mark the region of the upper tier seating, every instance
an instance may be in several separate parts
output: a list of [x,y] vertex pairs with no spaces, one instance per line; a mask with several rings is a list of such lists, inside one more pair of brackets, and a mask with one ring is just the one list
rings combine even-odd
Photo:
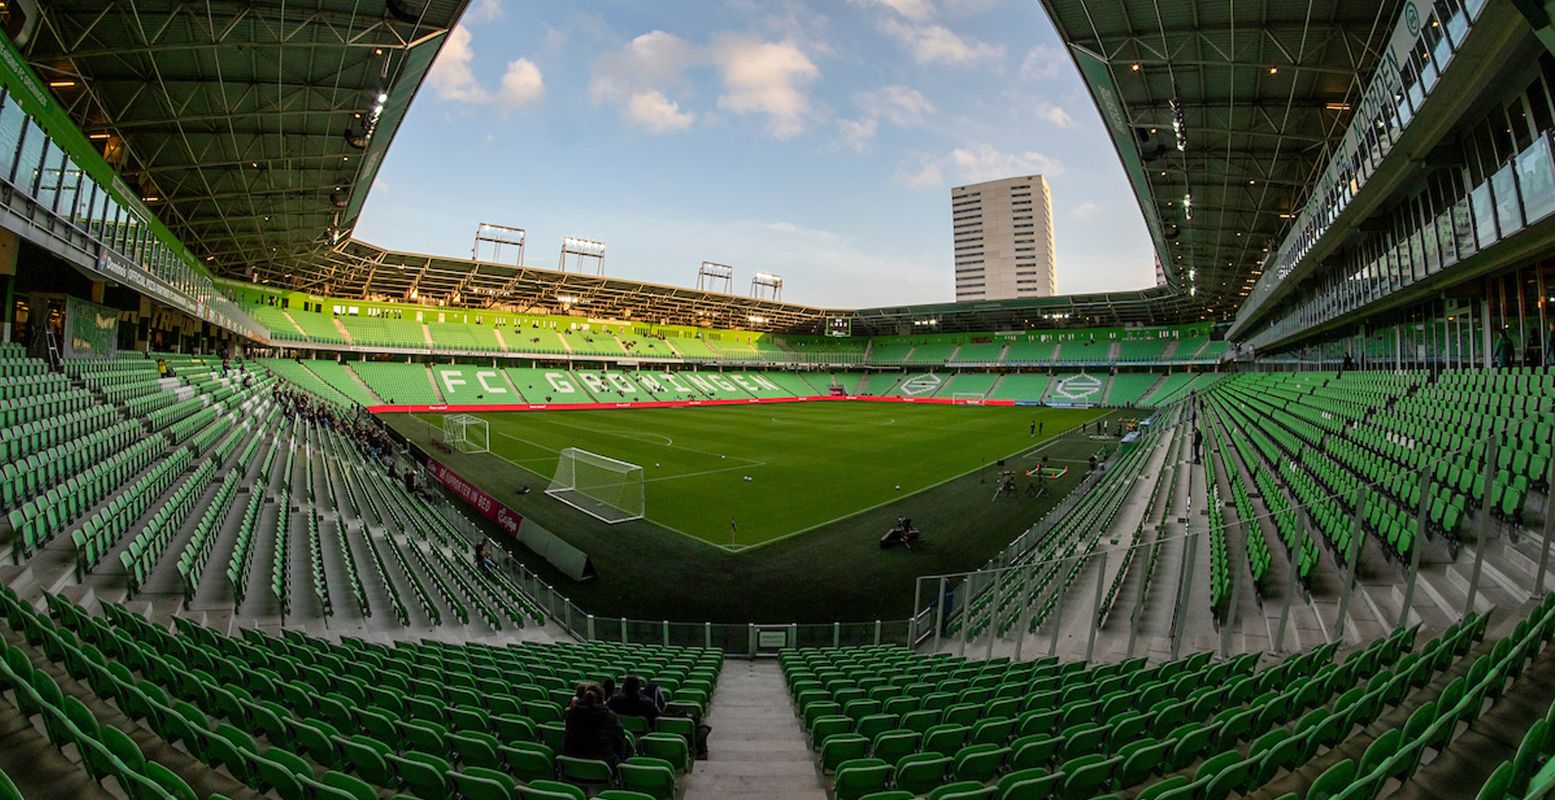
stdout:
[[1173,344],[1175,340],[1161,337],[1153,337],[1145,339],[1126,339],[1119,342],[1116,359],[1120,362],[1151,362],[1161,360],[1164,356],[1169,346]]
[[428,347],[422,322],[415,319],[413,314],[402,318],[389,315],[369,316],[339,316],[341,323],[350,335],[353,344],[365,347],[387,347],[423,350]]
[[319,310],[305,311],[294,308],[284,313],[290,317],[309,339],[315,341],[341,344],[346,343],[346,339],[337,326],[335,316]]

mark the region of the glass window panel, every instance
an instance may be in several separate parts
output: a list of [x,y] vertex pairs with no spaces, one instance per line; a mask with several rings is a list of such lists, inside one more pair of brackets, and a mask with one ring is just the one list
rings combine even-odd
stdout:
[[124,231],[123,226],[123,211],[110,195],[108,202],[107,211],[105,218],[105,229],[104,242],[111,249],[122,253],[122,247]]
[[39,169],[46,139],[42,130],[28,120],[22,135],[22,141],[13,181],[20,190],[29,197],[33,196],[36,189]]
[[1453,221],[1453,211],[1450,209],[1438,215],[1435,222],[1436,226],[1436,238],[1441,251],[1440,262],[1440,267],[1445,268],[1455,264],[1457,260]]
[[14,181],[12,169],[15,164],[26,114],[8,95],[0,106],[0,176]]
[[76,208],[78,201],[78,191],[80,187],[82,174],[80,169],[69,157],[65,155],[61,174],[60,195],[58,202],[57,209],[59,216],[74,223],[76,215]]
[[50,141],[44,139],[43,153],[39,161],[39,174],[34,197],[41,207],[51,212],[55,211],[55,202],[58,197],[58,192],[63,166],[64,153]]
[[1555,166],[1552,162],[1550,140],[1546,137],[1541,137],[1520,155],[1517,160],[1518,184],[1527,220],[1531,222],[1541,219],[1555,210]]
[[1459,259],[1466,258],[1477,251],[1477,238],[1475,230],[1472,203],[1468,197],[1458,201],[1453,208],[1453,225],[1457,254]]
[[1487,183],[1482,183],[1473,190],[1470,195],[1474,224],[1476,248],[1483,249],[1498,240],[1493,200],[1491,196],[1491,186]]
[[1516,183],[1515,169],[1513,164],[1507,164],[1495,173],[1491,182],[1495,204],[1498,227],[1501,236],[1507,236],[1523,228],[1523,221]]

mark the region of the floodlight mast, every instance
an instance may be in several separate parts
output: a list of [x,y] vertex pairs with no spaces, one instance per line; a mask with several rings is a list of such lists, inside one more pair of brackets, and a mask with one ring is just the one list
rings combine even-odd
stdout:
[[603,276],[603,265],[607,246],[604,242],[571,236],[565,236],[562,243],[558,269],[563,272],[568,271],[569,255],[580,274],[585,272],[587,267],[593,267],[592,273],[597,276]]
[[781,276],[764,272],[756,272],[752,279],[750,287],[750,294],[751,298],[780,301],[784,284],[784,280]]
[[732,294],[734,268],[729,265],[708,261],[703,261],[698,271],[696,286],[698,290],[728,294]]
[[[515,266],[523,266],[526,238],[526,229],[483,222],[478,225],[472,249],[472,260],[490,263],[511,263]],[[504,247],[516,249],[516,257],[510,262],[503,257]],[[483,259],[483,249],[490,256]]]

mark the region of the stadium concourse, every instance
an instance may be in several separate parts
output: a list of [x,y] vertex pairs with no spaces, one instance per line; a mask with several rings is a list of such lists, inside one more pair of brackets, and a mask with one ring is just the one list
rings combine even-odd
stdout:
[[[1550,594],[1555,440],[1555,26],[1543,5],[1505,0],[1249,2],[1139,1],[1042,3],[1099,114],[1145,223],[1159,280],[1150,288],[1013,300],[834,309],[607,276],[600,243],[563,242],[600,268],[567,271],[384,249],[353,236],[379,167],[433,62],[470,4],[462,0],[360,2],[151,4],[0,2],[0,787],[0,800],[705,800],[734,797],[846,800],[1531,800],[1555,795],[1555,595]],[[736,523],[739,493],[804,511],[769,527]],[[591,699],[634,675],[660,691],[619,700],[619,736]],[[655,493],[650,468],[702,480],[709,492]],[[638,481],[633,493],[591,483],[589,466]],[[559,493],[518,490],[563,463]],[[608,749],[587,734],[590,719],[607,723]],[[782,458],[736,452],[753,441]]]

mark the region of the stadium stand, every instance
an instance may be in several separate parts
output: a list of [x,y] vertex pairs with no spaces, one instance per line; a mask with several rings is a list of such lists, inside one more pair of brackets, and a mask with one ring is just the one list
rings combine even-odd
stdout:
[[403,317],[401,312],[376,315],[344,315],[336,318],[350,336],[352,343],[361,346],[385,348],[401,348],[423,350],[428,348],[427,329],[419,319]]
[[1047,337],[1028,336],[1023,338],[1015,338],[1010,341],[1006,350],[1004,364],[1025,366],[1046,365],[1054,364],[1057,344],[1050,340],[1042,340]]
[[[308,359],[300,362],[303,367],[346,399],[362,405],[372,405],[381,402],[352,371],[338,362],[322,359]],[[282,375],[294,383],[298,382],[289,375]]]
[[308,339],[320,342],[340,344],[347,343],[346,335],[342,325],[338,324],[336,316],[323,313],[322,308],[315,307],[313,311],[305,311],[295,308],[283,312]]
[[432,404],[442,402],[438,387],[434,384],[428,368],[425,364],[382,361],[359,361],[350,363],[348,368],[376,395],[387,403]]
[[981,337],[977,337],[960,345],[953,358],[948,359],[950,363],[961,364],[988,364],[1001,362],[1005,348],[1004,342],[999,340],[980,341]]
[[1112,376],[1107,392],[1103,398],[1103,404],[1114,406],[1131,406],[1138,405],[1144,397],[1161,379],[1160,375],[1153,373],[1123,373]]
[[983,372],[964,372],[953,375],[945,381],[935,396],[954,399],[974,394],[979,400],[986,397],[997,379],[996,375]]
[[1054,354],[1054,362],[1058,364],[1101,363],[1111,362],[1110,354],[1111,342],[1104,340],[1087,339],[1078,341],[1072,340],[1059,342]]
[[1051,380],[1048,375],[1023,374],[1006,374],[999,377],[988,394],[989,398],[1035,401],[1041,399],[1046,392]]
[[705,341],[698,336],[685,336],[680,338],[669,339],[668,343],[675,352],[682,358],[690,360],[706,360],[716,358],[719,354]]
[[[425,323],[428,339],[439,349],[458,351],[463,350],[479,352],[499,352],[503,350],[495,334],[495,327],[472,320],[464,321],[429,321]],[[459,316],[473,316],[467,314]]]

